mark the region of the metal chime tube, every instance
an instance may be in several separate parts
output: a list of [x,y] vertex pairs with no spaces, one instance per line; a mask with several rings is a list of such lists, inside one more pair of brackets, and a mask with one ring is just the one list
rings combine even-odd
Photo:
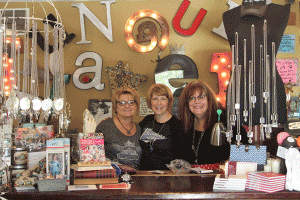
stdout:
[[[249,139],[249,143],[252,143],[253,132],[252,129],[253,114],[252,114],[253,112],[252,107],[253,105],[251,101],[249,101],[249,125],[248,123],[249,127],[249,133],[248,131],[247,135]],[[253,73],[252,74],[253,70],[253,65],[252,61],[249,61],[249,81],[248,79],[249,83],[249,99],[250,99],[252,95],[251,93],[252,89],[251,89],[253,86],[253,75],[252,77]]]
[[264,92],[264,80],[263,76],[264,72],[264,66],[263,62],[264,64],[263,57],[263,48],[261,44],[260,47],[260,84],[261,82],[260,87],[260,98],[261,96],[260,105],[260,115],[261,113],[260,119],[260,123],[261,125],[265,123],[264,112],[263,96]]
[[233,62],[232,69],[232,75],[230,83],[231,81],[231,94],[230,92],[231,98],[231,106],[229,107],[230,111],[230,120],[231,126],[235,126],[235,118],[236,120],[234,104],[235,104],[235,67],[236,69],[235,60],[235,52],[236,46],[233,46],[232,51],[232,64]]
[[237,145],[239,146],[241,141],[241,137],[240,132],[241,128],[240,111],[240,92],[241,86],[240,88],[241,74],[241,65],[237,65],[236,68],[236,102],[235,106],[237,119],[237,136],[236,141],[237,139]]
[[269,95],[267,96],[269,97],[267,103],[267,107],[266,120],[266,124],[270,124],[270,96],[271,98],[270,93],[270,75],[271,77],[270,70],[270,59],[269,55],[267,55],[267,59],[266,72],[266,91],[267,91]]
[[272,113],[272,124],[275,126],[277,126],[278,115],[277,112],[277,89],[276,91],[277,84],[276,86],[277,82],[276,80],[277,78],[276,71],[277,73],[276,64],[276,57],[275,48],[275,44],[276,43],[272,42],[272,63],[273,77],[272,75],[273,81],[272,80],[273,86],[273,96]]
[[[265,79],[264,80],[264,101],[266,105],[269,97],[268,89],[267,74],[268,76],[267,66],[268,62],[267,64],[267,22],[268,21],[264,20],[263,33],[264,53],[264,65],[265,69],[264,74]],[[267,115],[266,118],[267,120]]]
[[252,57],[252,63],[253,67],[252,74],[252,87],[251,92],[252,94],[250,99],[252,103],[252,107],[255,108],[256,99],[255,90],[255,63],[256,65],[255,58],[255,49],[256,51],[255,42],[255,28],[254,24],[252,24],[251,29],[251,41]]
[[244,40],[244,109],[243,113],[244,121],[247,122],[248,115],[247,104],[247,72],[246,74],[247,70],[247,51],[246,53],[247,42],[245,38]]

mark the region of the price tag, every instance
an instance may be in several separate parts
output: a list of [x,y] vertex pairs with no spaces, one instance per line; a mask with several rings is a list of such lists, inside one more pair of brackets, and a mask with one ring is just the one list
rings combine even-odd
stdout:
[[288,149],[281,146],[278,146],[277,152],[277,156],[281,158],[285,159],[285,154],[287,153]]

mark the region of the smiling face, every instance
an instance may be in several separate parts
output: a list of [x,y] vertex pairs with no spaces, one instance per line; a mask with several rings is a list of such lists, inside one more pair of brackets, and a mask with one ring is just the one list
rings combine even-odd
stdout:
[[205,94],[200,94],[199,91],[195,91],[195,93],[190,97],[189,102],[189,108],[190,110],[196,117],[201,119],[205,117],[208,109],[208,102],[207,95]]
[[[133,116],[137,110],[137,104],[135,103],[132,104],[134,105],[130,105],[127,103],[124,105],[119,104],[121,103],[117,103],[117,110],[116,110],[119,117],[127,118],[128,117],[133,117]],[[126,102],[131,101],[135,101],[134,97],[130,94],[121,94],[118,99],[119,102],[125,101]]]
[[163,115],[167,113],[168,111],[169,101],[167,97],[165,96],[159,96],[155,94],[153,94],[151,100],[151,108],[155,114],[156,115]]

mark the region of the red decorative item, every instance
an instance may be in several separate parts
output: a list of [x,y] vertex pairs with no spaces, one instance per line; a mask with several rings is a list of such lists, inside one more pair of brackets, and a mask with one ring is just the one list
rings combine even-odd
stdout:
[[90,78],[88,76],[84,76],[82,80],[83,80],[84,83],[89,83],[90,82]]
[[225,109],[226,105],[226,92],[230,77],[230,72],[232,69],[232,53],[230,52],[226,52],[224,53],[217,53],[213,54],[212,58],[211,67],[211,72],[215,72],[218,74],[219,90],[219,94],[216,95],[217,99]]
[[207,11],[201,8],[192,25],[189,29],[182,29],[180,25],[181,20],[187,9],[190,3],[190,1],[186,0],[184,0],[175,16],[173,20],[173,26],[176,31],[181,34],[187,36],[193,35],[196,31],[200,25],[207,12]]

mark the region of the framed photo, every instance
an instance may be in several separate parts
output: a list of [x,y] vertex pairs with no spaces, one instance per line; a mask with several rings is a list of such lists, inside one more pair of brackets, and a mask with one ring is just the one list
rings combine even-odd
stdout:
[[107,118],[112,118],[112,104],[111,100],[104,100],[94,99],[90,99],[89,102],[88,109],[93,115],[96,122],[96,124],[98,124],[104,120],[109,119]]
[[56,178],[57,175],[64,174],[64,152],[48,152],[47,155],[47,173]]

